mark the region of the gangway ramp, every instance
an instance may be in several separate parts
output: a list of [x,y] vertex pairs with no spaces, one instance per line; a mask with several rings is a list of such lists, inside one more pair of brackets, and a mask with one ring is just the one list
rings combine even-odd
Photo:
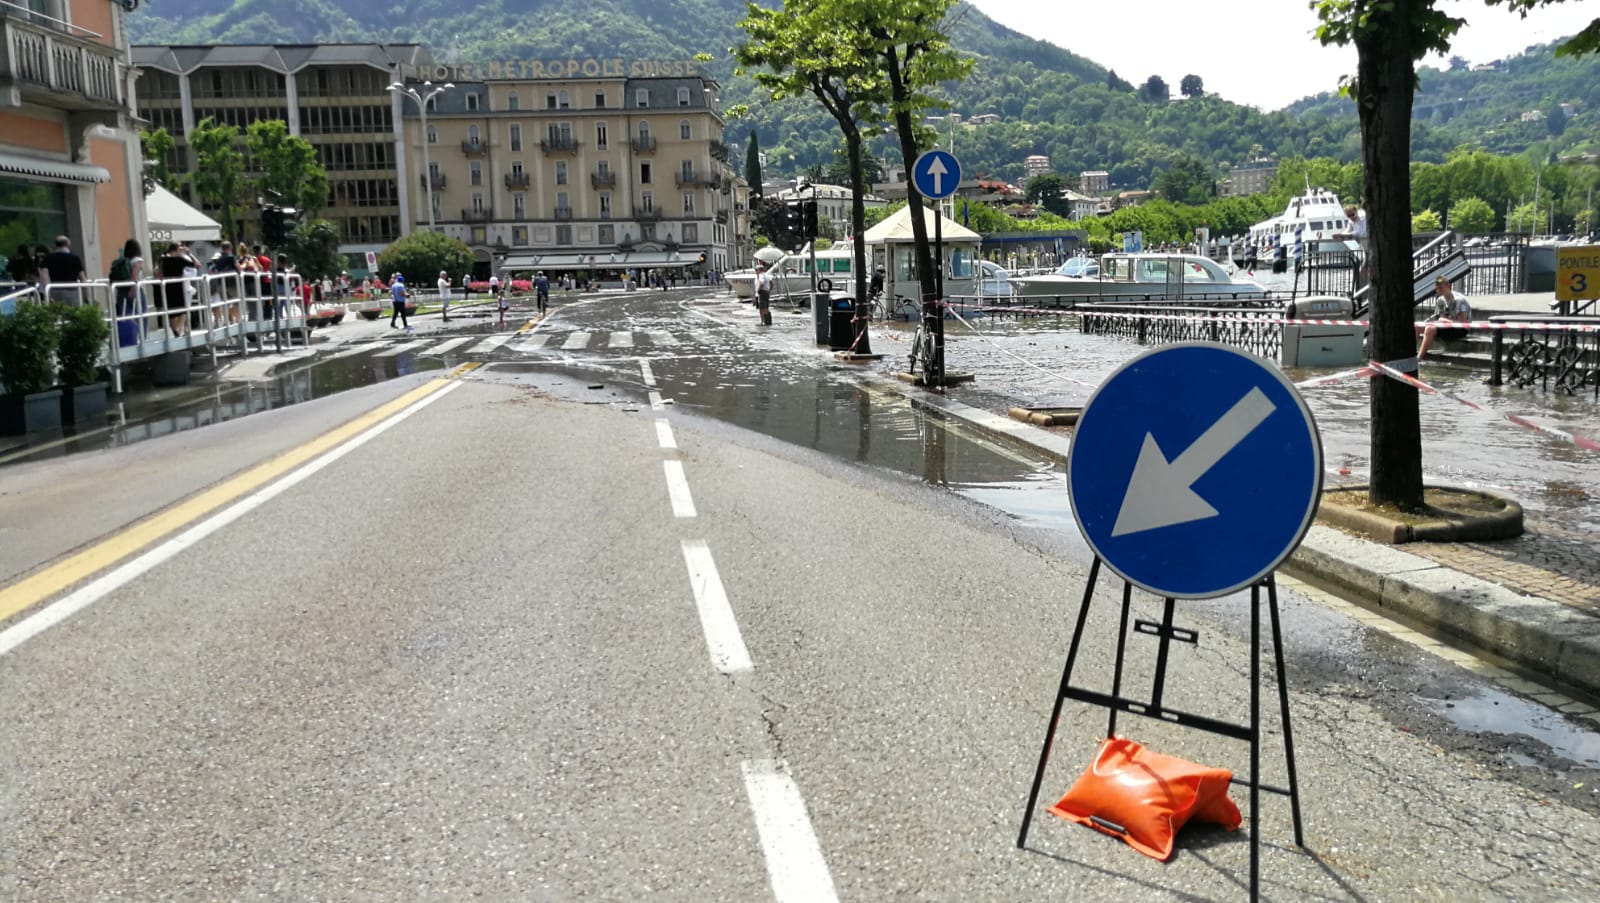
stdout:
[[[1447,231],[1413,253],[1413,302],[1420,304],[1433,294],[1436,279],[1442,276],[1456,283],[1472,269],[1460,237],[1452,231]],[[1354,294],[1355,307],[1354,314],[1356,319],[1365,318],[1370,308],[1371,288],[1370,283]]]

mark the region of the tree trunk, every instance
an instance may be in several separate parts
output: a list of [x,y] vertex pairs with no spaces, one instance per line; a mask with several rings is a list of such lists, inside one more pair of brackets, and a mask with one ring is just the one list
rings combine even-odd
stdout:
[[907,204],[911,213],[916,265],[921,293],[919,304],[924,304],[936,298],[936,273],[927,226],[923,213],[923,198],[912,180],[910,171],[918,157],[918,152],[909,100],[910,93],[900,61],[898,48],[892,46],[886,55],[895,123],[907,176]]
[[[1381,362],[1415,357],[1413,262],[1411,246],[1409,150],[1414,71],[1409,49],[1415,39],[1408,3],[1395,3],[1387,12],[1376,9],[1370,14],[1389,20],[1359,34],[1356,96],[1362,141],[1364,207],[1367,211],[1372,295],[1370,311],[1372,355]],[[1369,498],[1375,504],[1392,504],[1403,510],[1419,510],[1423,504],[1418,390],[1383,376],[1371,379],[1371,476]]]
[[853,296],[856,302],[855,330],[851,350],[859,354],[871,354],[870,340],[867,334],[868,327],[866,250],[863,238],[865,213],[865,175],[862,168],[862,140],[858,128],[845,128],[845,135],[852,194],[851,212],[852,236],[852,259],[854,290]]

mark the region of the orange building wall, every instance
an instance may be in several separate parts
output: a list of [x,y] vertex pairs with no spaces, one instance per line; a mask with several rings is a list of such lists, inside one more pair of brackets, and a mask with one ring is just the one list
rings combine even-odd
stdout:
[[104,0],[70,0],[70,17],[72,24],[92,31],[102,36],[98,42],[107,46],[116,46],[115,36],[116,34],[111,3]]
[[0,111],[0,143],[23,148],[61,153],[68,153],[64,124],[58,121],[27,116],[19,113]]
[[[98,233],[97,248],[103,270],[116,255],[115,251],[130,237],[138,239],[142,245],[148,245],[147,236],[133,236],[133,200],[127,173],[126,148],[122,143],[100,138],[90,138],[90,159],[93,164],[104,168],[111,174],[110,182],[96,186],[95,211]],[[95,278],[96,270],[90,269],[90,277]],[[86,254],[86,265],[91,265]],[[90,232],[89,223],[84,230]]]

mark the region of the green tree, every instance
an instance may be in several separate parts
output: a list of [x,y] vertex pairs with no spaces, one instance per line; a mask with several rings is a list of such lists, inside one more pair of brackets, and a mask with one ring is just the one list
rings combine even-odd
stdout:
[[235,210],[241,200],[244,187],[244,158],[236,146],[239,131],[231,125],[219,125],[209,116],[200,121],[190,133],[189,144],[195,156],[195,171],[192,181],[195,192],[202,201],[218,209],[224,237],[238,238]]
[[1426,209],[1413,216],[1411,228],[1413,233],[1422,233],[1439,232],[1444,229],[1439,215],[1431,209]]
[[1506,226],[1507,232],[1526,232],[1531,233],[1538,232],[1545,219],[1545,214],[1541,211],[1537,202],[1525,202],[1515,207],[1508,216]]
[[1496,217],[1494,210],[1484,201],[1476,197],[1465,197],[1449,209],[1448,215],[1450,228],[1457,233],[1466,234],[1479,234],[1491,231],[1494,225]]
[[1209,166],[1197,157],[1182,154],[1155,181],[1155,189],[1163,198],[1178,204],[1203,205],[1215,196],[1215,180]]
[[1165,81],[1156,75],[1151,75],[1140,89],[1141,99],[1153,103],[1163,103],[1170,100],[1170,89]]
[[750,133],[746,151],[744,166],[744,177],[751,190],[752,197],[758,198],[762,196],[762,174],[759,141],[756,130],[752,129]]
[[[842,147],[834,152],[833,159],[823,172],[823,181],[837,185],[850,185],[851,165],[848,154],[848,148]],[[863,146],[860,153],[860,166],[865,186],[869,188],[872,184],[884,181],[884,171],[881,161]]]
[[338,253],[339,235],[334,223],[321,219],[313,219],[297,225],[290,236],[289,253],[299,272],[307,278],[319,278],[338,275],[342,268],[342,256]]
[[[855,3],[850,0],[833,0],[844,11],[853,15],[835,26],[871,37],[872,48],[889,80],[890,109],[904,164],[909,168],[917,158],[920,144],[916,123],[923,111],[943,103],[929,92],[941,84],[966,78],[972,72],[974,60],[955,51],[949,41],[947,17],[957,0],[904,0],[896,5]],[[910,216],[915,244],[915,262],[924,303],[936,297],[936,271],[924,216]],[[921,207],[923,198],[914,184],[907,182],[908,204]]]
[[1054,173],[1042,173],[1029,179],[1025,188],[1025,196],[1029,203],[1042,207],[1046,210],[1059,216],[1067,216],[1070,212],[1070,205],[1063,197],[1063,192],[1067,187],[1062,176]]
[[258,193],[269,200],[275,197],[280,204],[293,207],[308,215],[318,213],[328,205],[328,179],[323,166],[317,161],[315,148],[305,139],[289,134],[286,123],[280,120],[258,120],[247,127],[247,141],[252,169],[256,172],[255,185]]
[[[176,149],[175,139],[163,128],[157,128],[152,131],[140,131],[141,153],[148,166],[146,171],[150,180],[170,190],[175,190],[180,184],[168,165]],[[145,194],[151,193],[147,184]]]
[[401,273],[408,284],[415,286],[432,286],[441,270],[451,273],[468,272],[473,267],[474,259],[471,249],[465,244],[440,232],[429,230],[417,230],[393,242],[378,254],[378,270],[379,274]]
[[[1465,21],[1434,9],[1434,0],[1317,0],[1318,36],[1323,44],[1354,45],[1357,55],[1356,74],[1344,89],[1354,97],[1360,126],[1363,193],[1368,218],[1372,354],[1384,362],[1415,357],[1413,274],[1411,247],[1409,152],[1416,62],[1428,54],[1447,52],[1450,39]],[[1424,508],[1418,396],[1415,387],[1380,378],[1371,383],[1371,475],[1369,498],[1376,505],[1392,505],[1409,512]]]
[[1190,98],[1203,96],[1204,92],[1203,85],[1203,81],[1199,75],[1190,74],[1183,77],[1180,82],[1180,90],[1183,96]]

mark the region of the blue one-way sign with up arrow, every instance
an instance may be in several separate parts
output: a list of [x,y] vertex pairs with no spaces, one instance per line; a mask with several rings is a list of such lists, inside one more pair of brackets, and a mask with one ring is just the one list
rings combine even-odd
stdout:
[[1313,417],[1293,385],[1270,363],[1222,344],[1192,343],[1164,347],[1144,354],[1122,366],[1096,390],[1077,422],[1068,463],[1068,480],[1074,514],[1091,548],[1118,575],[1158,595],[1179,598],[1209,598],[1247,587],[1277,567],[1298,545],[1316,514],[1322,483],[1321,445]]
[[933,149],[924,152],[917,157],[912,166],[912,179],[918,192],[927,198],[936,200],[946,198],[956,193],[962,174],[960,163],[952,154],[941,150]]

